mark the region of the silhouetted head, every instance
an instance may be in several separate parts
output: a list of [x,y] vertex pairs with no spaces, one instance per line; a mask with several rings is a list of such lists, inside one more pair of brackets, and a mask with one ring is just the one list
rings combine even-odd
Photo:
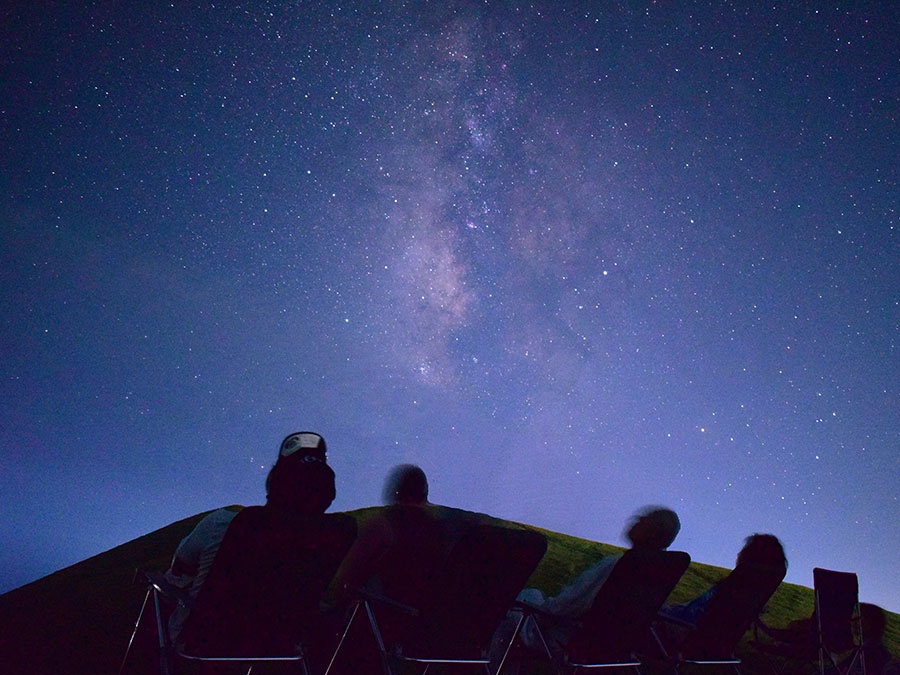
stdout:
[[649,506],[641,509],[633,516],[625,535],[631,543],[633,548],[642,549],[662,550],[667,548],[674,540],[680,530],[680,522],[676,513],[668,508],[655,506]]
[[749,564],[766,567],[777,570],[781,569],[787,571],[787,561],[782,544],[774,535],[756,533],[746,538],[744,546],[737,556],[736,565]]
[[428,483],[424,472],[420,467],[410,464],[400,464],[391,469],[384,482],[382,498],[385,504],[418,504],[427,502],[428,492]]
[[325,462],[314,455],[306,455],[298,452],[286,457],[280,457],[269,473],[266,480],[267,505],[299,515],[314,515],[323,513],[331,504],[335,497],[335,476],[333,471]]

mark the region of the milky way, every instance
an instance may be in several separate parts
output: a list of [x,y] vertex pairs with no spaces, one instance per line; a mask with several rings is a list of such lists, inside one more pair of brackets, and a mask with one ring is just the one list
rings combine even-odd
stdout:
[[758,531],[778,534],[790,558],[789,581],[811,585],[813,566],[858,572],[862,598],[900,611],[897,580],[900,454],[900,239],[898,235],[898,11],[887,7],[809,9],[697,2],[681,8],[657,3],[268,3],[159,6],[16,7],[2,26],[2,184],[2,497],[8,507],[0,531],[0,592],[203,509],[264,501],[263,481],[283,435],[302,428],[323,433],[338,480],[337,510],[377,504],[382,477],[395,462],[419,462],[430,476],[433,500],[616,544],[627,517],[642,504],[667,504],[680,514],[683,528],[675,545],[700,562],[729,566],[746,535]]

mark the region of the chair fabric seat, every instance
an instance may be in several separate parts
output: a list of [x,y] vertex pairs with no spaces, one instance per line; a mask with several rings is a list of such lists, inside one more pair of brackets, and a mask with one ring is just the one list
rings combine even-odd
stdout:
[[300,654],[303,640],[315,639],[321,620],[319,604],[322,594],[352,542],[356,531],[355,519],[342,513],[286,519],[264,507],[248,507],[241,511],[231,523],[212,567],[184,629],[185,654],[207,657],[291,657]]
[[631,549],[624,553],[600,589],[590,609],[579,619],[580,627],[571,637],[565,649],[568,662],[574,664],[632,663],[634,659],[633,652],[645,652],[652,640],[650,627],[658,611],[689,565],[690,557],[687,553],[674,551],[646,551]]

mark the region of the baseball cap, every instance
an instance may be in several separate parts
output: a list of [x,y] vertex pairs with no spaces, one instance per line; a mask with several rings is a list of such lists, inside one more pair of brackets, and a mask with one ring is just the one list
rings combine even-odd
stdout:
[[303,431],[290,434],[282,441],[279,452],[279,460],[298,453],[305,458],[314,458],[322,461],[326,461],[326,443],[323,437],[315,432]]

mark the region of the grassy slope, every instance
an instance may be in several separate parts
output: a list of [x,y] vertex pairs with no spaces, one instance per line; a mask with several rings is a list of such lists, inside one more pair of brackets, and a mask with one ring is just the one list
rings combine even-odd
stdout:
[[[622,548],[534,528],[548,537],[548,550],[531,579],[529,583],[552,595],[556,593],[566,581],[605,555],[621,552]],[[767,604],[761,618],[767,625],[782,628],[793,620],[810,616],[813,608],[813,592],[811,588],[793,584],[782,583]],[[697,596],[729,573],[729,569],[693,562],[667,601],[671,603],[685,602]],[[900,657],[900,614],[885,612],[887,618],[884,643],[895,659]],[[749,633],[738,650],[741,656],[752,663],[760,664],[766,660],[751,647]]]
[[[143,599],[143,589],[132,584],[134,568],[164,569],[180,539],[187,534],[204,514],[199,514],[172,524],[0,596],[0,659],[6,672],[61,673],[73,672],[96,673],[116,672]],[[548,537],[548,551],[529,583],[552,595],[583,569],[605,555],[618,552],[620,548],[547,531],[539,530]],[[813,602],[811,589],[791,584],[782,584],[767,606],[763,619],[770,625],[783,626],[794,619],[810,615]],[[671,597],[670,602],[679,602],[697,596],[729,570],[693,562]],[[895,657],[900,656],[900,615],[889,613],[884,643]],[[152,648],[152,634],[148,632],[136,644],[135,663],[145,659]],[[376,509],[362,509],[353,513],[361,520],[368,518]],[[752,660],[760,658],[745,644],[742,655]],[[149,631],[153,621],[145,621]]]

